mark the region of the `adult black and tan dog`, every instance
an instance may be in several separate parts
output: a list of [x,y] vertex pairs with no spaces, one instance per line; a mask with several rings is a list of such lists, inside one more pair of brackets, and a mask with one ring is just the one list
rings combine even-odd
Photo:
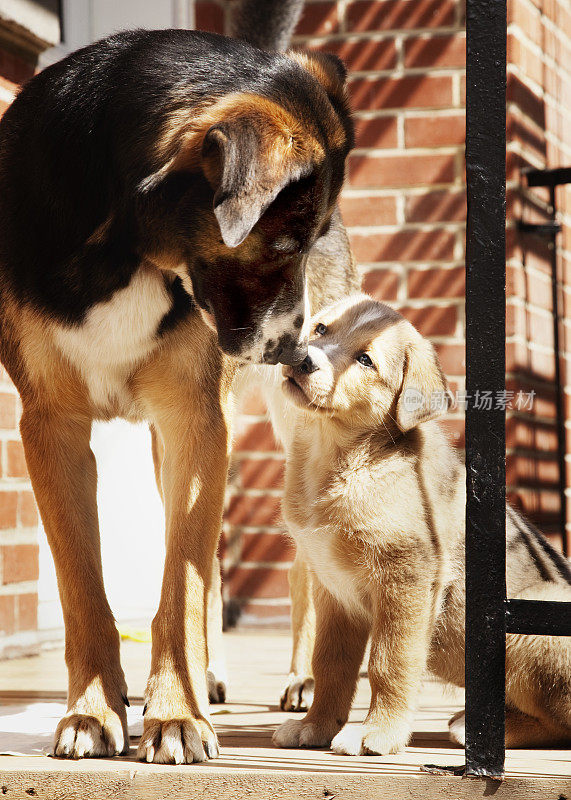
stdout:
[[56,730],[55,755],[72,757],[111,755],[127,750],[126,685],[119,659],[119,639],[103,588],[96,503],[96,470],[90,443],[92,420],[116,417],[149,420],[155,430],[167,524],[167,553],[160,605],[153,624],[153,654],[139,757],[150,761],[196,761],[217,755],[217,741],[209,719],[206,683],[205,601],[220,524],[229,448],[232,386],[236,369],[242,363],[293,363],[306,355],[307,265],[316,251],[323,254],[309,280],[325,294],[338,294],[334,280],[326,289],[327,239],[335,235],[335,205],[352,136],[341,62],[319,54],[269,54],[240,41],[189,31],[134,32],[116,35],[76,52],[29,81],[0,123],[0,355],[24,403],[21,430],[30,476],[55,561],[66,627],[66,657],[69,673],[68,711]]

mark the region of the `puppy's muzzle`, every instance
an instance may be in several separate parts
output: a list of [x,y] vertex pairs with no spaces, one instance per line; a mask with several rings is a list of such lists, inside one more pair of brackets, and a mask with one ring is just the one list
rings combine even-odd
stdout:
[[319,366],[313,361],[308,353],[302,362],[297,365],[297,370],[303,374],[308,375],[313,373],[319,369]]

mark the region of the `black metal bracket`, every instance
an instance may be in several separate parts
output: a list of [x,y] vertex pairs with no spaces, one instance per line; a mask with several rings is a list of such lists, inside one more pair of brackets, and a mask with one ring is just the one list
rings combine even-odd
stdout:
[[561,232],[562,228],[560,224],[553,221],[542,223],[528,223],[518,219],[517,228],[521,233],[532,234],[543,237],[551,237]]

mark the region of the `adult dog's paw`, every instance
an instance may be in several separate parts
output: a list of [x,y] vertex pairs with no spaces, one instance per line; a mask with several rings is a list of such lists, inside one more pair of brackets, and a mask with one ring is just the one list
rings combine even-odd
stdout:
[[407,725],[399,725],[385,728],[381,725],[367,724],[348,724],[335,736],[331,743],[331,749],[338,754],[357,755],[384,755],[397,752],[405,747],[411,734]]
[[126,713],[121,717],[110,708],[95,714],[69,712],[59,723],[55,733],[53,753],[55,757],[76,759],[88,757],[111,757],[128,752],[129,746],[126,719]]
[[156,763],[173,764],[200,762],[218,757],[219,753],[217,738],[212,728],[206,721],[189,717],[169,720],[162,720],[145,717],[144,728],[138,749],[137,756],[139,760]]
[[219,678],[217,676],[214,672],[209,669],[207,672],[207,683],[209,702],[213,704],[220,704],[226,701],[227,683],[225,679]]
[[314,689],[314,680],[311,676],[296,675],[292,673],[288,678],[288,683],[280,699],[280,706],[281,710],[298,712],[307,711],[310,707],[313,701]]
[[276,746],[284,748],[321,748],[328,747],[339,726],[334,723],[328,724],[329,723],[322,724],[290,719],[280,725],[273,735],[272,741]]
[[461,710],[451,717],[448,723],[449,733],[449,739],[453,742],[463,747],[465,746],[465,711]]

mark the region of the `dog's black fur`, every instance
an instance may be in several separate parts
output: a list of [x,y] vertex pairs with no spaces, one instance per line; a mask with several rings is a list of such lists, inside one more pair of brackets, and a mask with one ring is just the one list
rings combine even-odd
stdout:
[[[286,55],[260,51],[247,43],[201,32],[167,30],[122,32],[76,52],[31,79],[7,111],[0,125],[0,261],[6,282],[18,301],[31,304],[39,311],[67,324],[80,324],[89,309],[128,284],[142,260],[175,243],[192,281],[196,303],[215,316],[221,348],[236,356],[242,344],[229,330],[255,328],[257,319],[272,304],[288,270],[292,275],[291,291],[285,292],[276,311],[287,312],[301,293],[307,251],[329,225],[330,214],[343,180],[345,158],[353,140],[349,111],[341,95],[328,94],[311,74]],[[155,143],[168,128],[170,115],[188,108],[189,118],[200,104],[240,91],[273,101],[293,115],[325,147],[326,160],[283,187],[256,227],[259,243],[255,264],[225,248],[218,254],[203,246],[205,239],[221,233],[204,222],[226,187],[212,187],[201,169],[178,170],[164,175]],[[242,131],[234,151],[236,176],[247,173],[257,143],[255,130]],[[192,300],[182,294],[180,281],[172,284],[173,307],[159,327],[159,333],[193,308]],[[341,124],[345,138],[337,148],[329,142],[332,113]],[[290,242],[285,252],[275,247],[275,236],[287,229]],[[264,275],[250,286],[240,281],[244,274],[258,273],[262,264]],[[326,67],[339,75],[340,65],[330,61]]]

